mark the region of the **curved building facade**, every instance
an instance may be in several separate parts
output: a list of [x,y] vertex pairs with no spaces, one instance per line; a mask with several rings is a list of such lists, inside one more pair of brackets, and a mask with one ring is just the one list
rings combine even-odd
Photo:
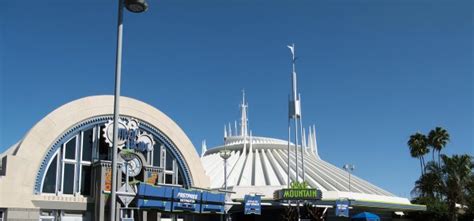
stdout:
[[[111,121],[113,117],[113,96],[92,96],[73,101],[58,108],[39,121],[19,142],[8,149],[0,156],[2,166],[0,170],[0,208],[3,218],[10,220],[106,220],[108,215],[108,198],[111,186]],[[130,165],[136,171],[128,173],[131,181],[144,182],[152,185],[165,184],[189,188],[193,187],[206,188],[210,185],[195,148],[184,132],[173,120],[157,109],[143,102],[130,98],[122,97],[120,105],[120,130],[132,126],[140,143],[143,148],[134,153],[135,159]],[[126,179],[124,167],[119,163],[118,181]],[[160,215],[152,211],[146,215],[151,221]],[[123,184],[119,181],[118,188]]]

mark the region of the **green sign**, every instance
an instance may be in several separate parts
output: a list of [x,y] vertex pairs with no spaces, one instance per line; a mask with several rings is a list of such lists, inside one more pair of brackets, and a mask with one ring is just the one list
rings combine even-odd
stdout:
[[322,198],[322,194],[320,190],[313,188],[307,188],[309,187],[306,182],[298,183],[300,182],[292,182],[289,189],[284,189],[275,191],[274,195],[274,199],[277,200],[319,200]]

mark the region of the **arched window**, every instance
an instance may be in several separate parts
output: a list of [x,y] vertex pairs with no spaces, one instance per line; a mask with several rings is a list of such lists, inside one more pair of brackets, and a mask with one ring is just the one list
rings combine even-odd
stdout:
[[73,194],[90,195],[91,168],[93,156],[93,152],[98,148],[94,148],[94,134],[98,127],[92,127],[75,134],[58,148],[49,164],[42,186],[42,192],[45,193]]
[[[44,159],[46,167],[40,176],[41,180],[38,193],[62,195],[77,195],[90,196],[92,184],[96,181],[92,179],[92,167],[95,162],[102,160],[111,161],[111,149],[105,139],[104,130],[106,121],[103,120],[98,123],[96,122],[87,126],[82,125],[76,130],[71,132],[63,137],[51,150],[51,154]],[[142,154],[146,162],[141,162],[148,167],[157,167],[163,169],[163,175],[158,179],[158,183],[175,184],[184,185],[189,182],[184,182],[183,169],[183,163],[179,162],[178,150],[171,145],[162,134],[150,130],[150,126],[140,127],[140,130],[152,134],[155,143],[151,151]]]

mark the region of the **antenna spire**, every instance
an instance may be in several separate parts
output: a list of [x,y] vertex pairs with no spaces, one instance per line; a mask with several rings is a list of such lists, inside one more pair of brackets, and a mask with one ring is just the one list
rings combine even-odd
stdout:
[[320,157],[318,151],[318,147],[316,137],[316,129],[314,124],[313,127],[313,139],[312,137],[314,144],[314,152],[317,158],[320,159]]
[[207,147],[206,140],[204,140],[202,141],[201,152],[201,156],[202,158],[207,150]]
[[241,125],[240,132],[240,136],[248,135],[248,117],[247,119],[248,104],[246,103],[245,96],[245,90],[242,90],[242,102],[240,106],[241,110],[241,118],[240,127]]
[[295,51],[295,45],[294,43],[291,45],[286,46],[290,49],[290,50],[292,54],[292,78],[291,76],[292,82],[292,92],[290,100],[290,117],[292,118],[299,119],[301,116],[301,109],[300,100],[298,95],[297,84],[297,77],[295,64],[296,60]]
[[224,139],[226,139],[228,135],[227,134],[227,127],[224,123]]
[[[288,156],[290,156],[290,143],[291,137],[290,139],[291,129],[291,120],[294,119],[294,137],[295,157],[296,171],[295,177],[297,182],[299,182],[300,173],[299,172],[298,152],[300,152],[298,149],[301,147],[301,162],[302,175],[303,181],[305,181],[304,166],[304,144],[305,144],[303,131],[302,126],[300,98],[297,88],[297,79],[295,63],[296,59],[295,52],[295,43],[287,46],[290,50],[292,55],[292,71],[291,78],[292,82],[291,87],[291,95],[289,101],[289,108],[288,125],[289,129],[288,152]],[[290,171],[290,162],[288,162],[288,171]],[[301,146],[299,144],[298,139],[301,139]],[[300,130],[302,134],[298,135],[298,130]],[[300,125],[300,127],[297,126]]]

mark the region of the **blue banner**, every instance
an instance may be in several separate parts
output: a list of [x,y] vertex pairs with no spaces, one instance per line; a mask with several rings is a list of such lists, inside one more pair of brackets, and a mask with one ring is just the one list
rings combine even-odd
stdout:
[[261,215],[261,196],[257,195],[254,196],[250,195],[245,195],[244,198],[244,214],[252,214]]
[[173,198],[173,211],[175,212],[179,212],[186,211],[196,213],[200,213],[201,207],[200,202],[201,204],[201,193],[200,191],[192,190],[188,190],[181,188],[176,188],[174,189]]
[[172,203],[170,201],[154,200],[142,199],[138,199],[137,203],[137,207],[139,208],[143,208],[154,209],[167,212],[171,212],[171,207]]
[[203,192],[202,195],[202,202],[201,213],[214,213],[223,214],[224,212],[225,199],[225,195],[226,194],[222,193]]
[[337,200],[336,202],[335,215],[339,217],[349,217],[349,208],[350,202],[347,200]]
[[224,213],[225,198],[225,194],[206,191],[187,189],[176,187],[150,185],[145,183],[141,183],[138,185],[137,200],[137,208],[143,208],[156,209],[169,212],[180,212],[203,213],[216,213],[220,214]]
[[171,208],[173,195],[172,196],[173,191],[173,187],[155,186],[143,183],[138,184],[137,199],[138,197],[137,203],[137,207],[142,208],[147,208],[170,212]]

